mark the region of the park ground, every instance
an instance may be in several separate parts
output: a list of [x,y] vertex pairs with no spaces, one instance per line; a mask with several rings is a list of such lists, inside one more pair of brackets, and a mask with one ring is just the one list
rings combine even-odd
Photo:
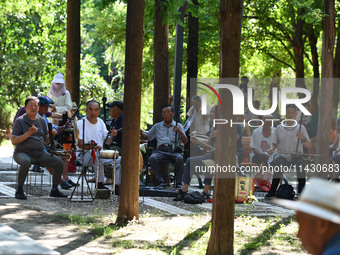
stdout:
[[[139,220],[131,221],[125,226],[114,225],[118,209],[119,197],[113,196],[109,199],[96,199],[92,202],[72,202],[68,199],[55,199],[48,196],[48,187],[44,187],[43,196],[38,196],[32,191],[33,195],[29,195],[27,200],[21,201],[14,198],[14,191],[17,167],[12,165],[12,146],[6,142],[0,148],[0,222],[33,239],[44,246],[63,254],[196,254],[205,254],[210,234],[211,204],[191,205],[173,201],[173,198],[141,197],[139,202],[140,214]],[[278,206],[269,201],[263,200],[264,192],[255,192],[258,200],[250,204],[236,204],[235,209],[234,254],[306,254],[296,236],[298,226],[294,219],[294,212]]]

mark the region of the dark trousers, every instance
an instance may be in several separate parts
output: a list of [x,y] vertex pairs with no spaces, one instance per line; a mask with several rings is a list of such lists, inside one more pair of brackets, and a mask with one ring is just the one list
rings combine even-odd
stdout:
[[[195,167],[198,166],[204,166],[203,160],[209,159],[213,159],[211,155],[208,152],[207,154],[200,156],[189,157],[186,161],[186,163],[184,173],[182,178],[182,182],[189,185],[193,174],[198,173],[196,172],[195,171]],[[208,172],[207,172],[203,175],[205,175],[204,184],[211,185],[212,179],[212,175]]]
[[174,162],[175,166],[176,184],[179,185],[181,184],[181,178],[183,174],[184,159],[180,153],[176,153],[165,151],[161,151],[163,150],[156,149],[149,158],[149,162],[152,169],[153,169],[155,180],[159,183],[164,183],[162,176],[160,167],[160,163],[168,160],[169,161]]
[[31,157],[27,154],[23,152],[19,152],[14,154],[13,157],[16,162],[21,166],[19,166],[18,181],[18,187],[22,187],[23,186],[30,167],[32,164],[36,164],[38,163],[42,166],[44,167],[53,168],[53,185],[56,186],[60,183],[61,176],[63,171],[64,161],[60,158],[56,156],[51,155],[45,151],[44,151],[41,157],[35,158]]
[[[298,193],[299,195],[302,191],[305,185],[306,181],[306,173],[303,166],[304,163],[302,158],[295,158],[291,161],[288,161],[286,158],[282,157],[277,157],[271,164],[271,165],[276,166],[292,166],[292,167],[296,166],[298,185]],[[274,172],[272,183],[270,190],[269,189],[268,194],[275,194],[276,191],[278,187],[280,181],[283,176],[283,172]],[[302,166],[302,169],[299,167]]]

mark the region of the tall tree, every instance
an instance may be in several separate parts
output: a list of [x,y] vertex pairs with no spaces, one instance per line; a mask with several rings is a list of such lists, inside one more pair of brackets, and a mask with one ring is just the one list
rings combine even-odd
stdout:
[[[190,90],[197,87],[195,86],[190,86],[191,78],[197,78],[198,70],[198,52],[199,30],[199,19],[197,15],[196,13],[196,15],[191,12],[189,12],[188,17],[188,32],[187,55],[187,93],[186,108],[186,112],[189,110],[191,101],[191,95],[196,95],[196,91],[192,91]],[[193,0],[193,2],[194,6],[198,9],[199,8],[199,4],[197,0]]]
[[[233,174],[222,175],[221,173],[215,173],[214,195],[212,217],[211,235],[209,240],[207,252],[208,255],[224,255],[233,254],[234,220],[235,184],[235,178]],[[238,83],[240,60],[240,48],[241,28],[242,0],[220,0],[220,27],[221,31],[220,48],[220,78],[231,78],[227,81],[237,87]],[[228,125],[219,125],[217,130],[216,149],[216,163],[221,166],[235,165],[236,131],[235,124],[232,128]],[[224,88],[219,90],[223,106],[219,105],[218,118],[225,119],[232,119],[232,107],[231,107],[233,100],[230,92]]]
[[122,223],[130,220],[139,218],[139,205],[138,201],[139,197],[139,159],[140,123],[141,97],[142,75],[143,45],[144,29],[144,0],[127,0],[127,7],[126,40],[125,65],[124,107],[124,118],[123,122],[124,130],[122,140],[124,145],[122,148],[122,169],[124,169],[121,178],[121,189],[117,222]]
[[334,54],[335,34],[335,4],[334,0],[324,0],[324,10],[325,16],[323,22],[323,35],[322,58],[321,89],[319,114],[318,123],[317,141],[316,148],[316,153],[323,156],[317,160],[317,163],[322,164],[329,164],[329,141],[332,116],[330,113],[332,108],[333,98],[333,58]]
[[80,0],[67,0],[67,38],[66,61],[66,88],[70,91],[71,97],[73,102],[79,103],[80,99],[80,87],[79,89],[80,81],[80,60],[81,48],[80,25]]
[[318,39],[318,35],[315,34],[315,31],[312,23],[310,26],[308,37],[309,42],[311,49],[311,57],[312,55],[311,63],[313,67],[313,79],[314,77],[313,84],[312,102],[317,102],[319,94],[320,73],[319,68],[319,58],[317,46]]
[[158,122],[162,120],[161,107],[168,103],[169,97],[169,63],[168,40],[168,30],[169,26],[166,22],[165,16],[167,11],[166,8],[166,0],[155,0],[156,10],[154,16],[154,92],[153,121],[154,123]]

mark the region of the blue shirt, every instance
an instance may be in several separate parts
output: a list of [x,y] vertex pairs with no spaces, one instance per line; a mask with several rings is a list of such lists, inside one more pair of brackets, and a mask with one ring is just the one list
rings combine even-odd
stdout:
[[337,233],[337,234],[333,236],[329,242],[328,242],[322,255],[339,255],[340,253],[340,232]]
[[[172,130],[174,129],[173,128],[176,124],[176,122],[173,120],[168,127],[165,125],[164,121],[156,123],[146,134],[148,138],[150,141],[156,138],[157,142],[157,147],[158,147],[163,144],[174,145],[176,140],[176,144],[178,144],[181,142],[181,138],[179,134],[177,133],[177,141],[176,138],[176,132]],[[184,133],[183,126],[179,123],[176,125],[180,128],[183,133]]]

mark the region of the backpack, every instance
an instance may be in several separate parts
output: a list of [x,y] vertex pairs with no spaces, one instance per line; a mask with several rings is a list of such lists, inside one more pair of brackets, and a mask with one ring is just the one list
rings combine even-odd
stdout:
[[184,196],[184,203],[193,204],[201,204],[205,202],[205,198],[204,197],[200,192],[196,191],[189,193]]
[[284,181],[285,183],[280,185],[275,194],[275,195],[277,198],[293,200],[295,196],[295,192],[293,186],[289,184],[287,180],[285,178]]

